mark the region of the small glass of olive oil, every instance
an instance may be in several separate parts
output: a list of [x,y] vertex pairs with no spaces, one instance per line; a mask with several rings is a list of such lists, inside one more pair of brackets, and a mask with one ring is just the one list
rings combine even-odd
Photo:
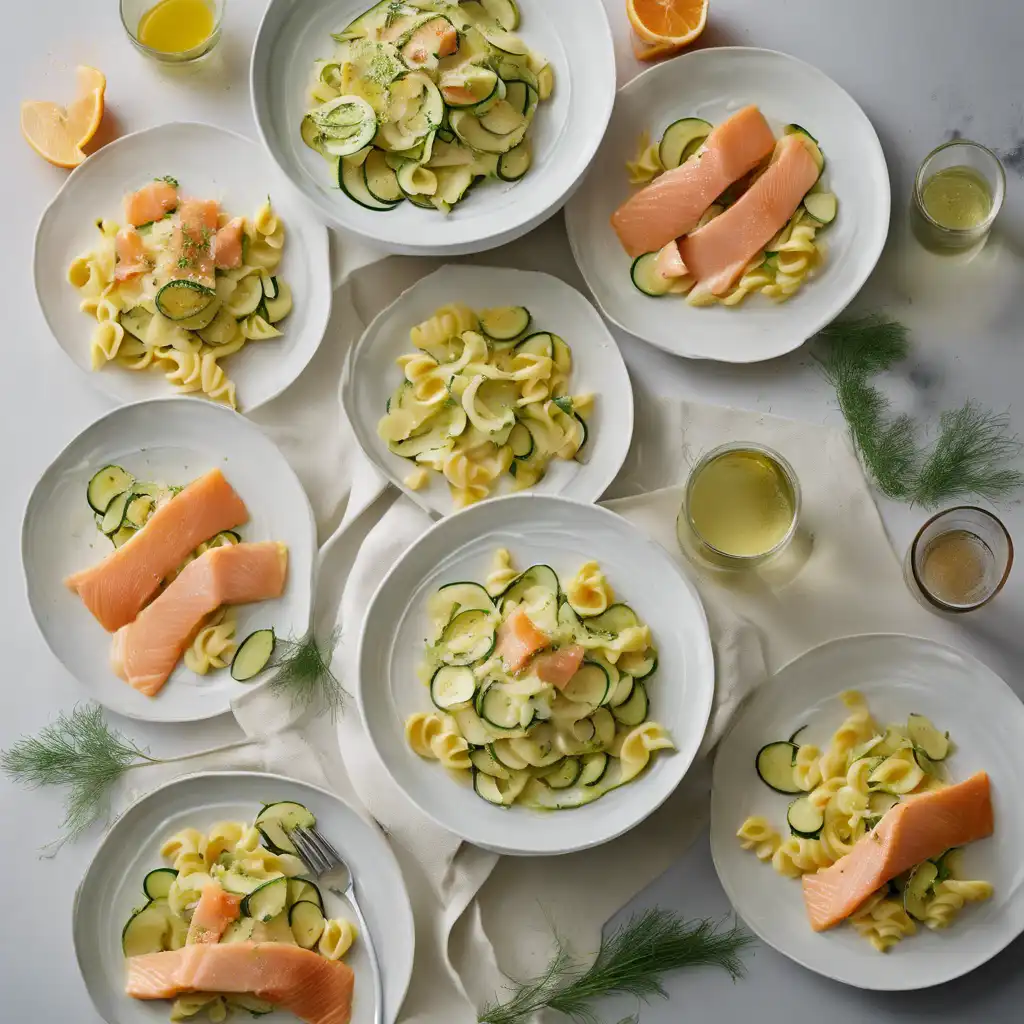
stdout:
[[225,0],[120,0],[122,23],[132,42],[139,51],[163,63],[183,64],[197,60],[211,52],[220,39]]
[[922,161],[915,179],[911,215],[915,235],[926,248],[941,254],[959,253],[976,247],[981,248],[1002,205],[1005,193],[1005,171],[996,155],[980,144],[964,140],[955,140],[937,147]]
[[978,609],[993,599],[1004,586],[1013,563],[1013,544],[1006,527],[994,514],[974,506],[958,506],[938,513],[923,525],[909,548],[905,562],[905,577],[912,592],[925,606],[947,613],[963,613]]
[[677,519],[677,536],[682,549],[719,568],[740,569],[760,566],[784,550],[795,535],[799,518],[801,499],[799,485],[793,469],[780,454],[765,446],[744,442],[725,445],[708,452],[695,466],[688,479],[683,504]]

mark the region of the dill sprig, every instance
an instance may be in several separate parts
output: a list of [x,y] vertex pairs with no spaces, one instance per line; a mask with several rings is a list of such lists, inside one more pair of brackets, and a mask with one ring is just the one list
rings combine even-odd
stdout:
[[837,321],[818,334],[821,342],[813,355],[834,391],[862,463],[879,490],[888,497],[929,507],[957,497],[973,495],[991,500],[1005,498],[1024,485],[1024,474],[1004,464],[1018,455],[1022,445],[1010,434],[1008,417],[984,410],[969,400],[961,409],[941,414],[938,437],[929,453],[918,442],[918,424],[907,414],[892,418],[888,399],[870,380],[908,356],[909,344],[905,325],[877,314]]
[[632,917],[603,940],[594,963],[585,970],[560,941],[544,972],[535,979],[521,983],[506,1001],[486,1005],[478,1018],[481,1024],[522,1024],[543,1007],[553,1009],[585,1024],[597,1024],[591,1003],[608,995],[626,993],[646,1002],[655,996],[668,997],[660,981],[666,972],[689,966],[710,965],[722,968],[734,979],[742,976],[744,969],[741,953],[753,938],[736,925],[723,932],[710,920],[686,922],[667,909],[653,908]]
[[318,642],[312,628],[308,633],[299,640],[287,640],[275,636],[275,655],[272,666],[278,670],[269,683],[271,692],[289,697],[294,707],[306,708],[319,694],[334,717],[342,709],[347,693],[331,669],[333,655],[340,636],[340,630],[333,630],[322,647]]
[[[207,751],[165,759],[154,757],[106,723],[99,705],[89,704],[59,715],[56,721],[44,727],[37,735],[20,739],[10,748],[0,752],[0,769],[15,782],[30,788],[46,786],[68,786],[69,790],[65,803],[64,836],[50,845],[54,853],[66,842],[77,838],[96,821],[108,819],[111,789],[126,772],[135,768],[184,760],[214,752]],[[245,741],[216,748],[220,751],[249,744]]]

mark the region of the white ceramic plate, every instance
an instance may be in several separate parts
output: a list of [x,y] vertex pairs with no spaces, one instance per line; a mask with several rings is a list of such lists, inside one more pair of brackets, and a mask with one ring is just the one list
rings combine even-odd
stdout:
[[[186,826],[207,829],[221,820],[252,820],[265,802],[292,800],[307,806],[317,818],[318,827],[346,860],[355,878],[357,897],[373,937],[382,972],[385,1023],[395,1019],[411,977],[414,946],[413,917],[402,874],[387,842],[348,805],[326,790],[279,775],[245,772],[217,772],[184,776],[148,794],[119,817],[100,844],[76,892],[73,913],[73,936],[78,964],[94,1006],[108,1024],[167,1024],[170,1001],[138,1001],[124,994],[125,963],[121,948],[121,932],[133,909],[145,903],[141,882],[148,871],[164,864],[158,849],[167,838]],[[365,947],[358,939],[345,960],[356,974],[352,1024],[371,1024],[374,1020],[371,975]],[[352,916],[347,903],[322,887],[326,916]],[[261,1018],[266,1024],[295,1024],[295,1016],[281,1010]]]
[[[358,650],[358,689],[360,709],[370,737],[389,773],[414,804],[445,828],[472,843],[513,855],[564,854],[606,842],[636,826],[666,800],[686,774],[700,745],[709,716],[714,687],[713,657],[705,614],[696,589],[664,549],[619,516],[600,507],[549,496],[513,495],[482,503],[439,522],[410,547],[386,577],[370,603]],[[496,548],[507,547],[518,567],[546,562],[562,577],[573,575],[584,561],[597,560],[622,601],[630,604],[651,629],[660,662],[650,687],[651,717],[669,729],[678,751],[653,758],[651,768],[638,779],[579,809],[543,813],[516,805],[508,809],[492,806],[452,779],[438,763],[421,760],[404,741],[404,723],[409,713],[432,710],[428,690],[418,681],[417,668],[423,659],[428,597],[443,583],[460,580],[484,581]]]
[[202,720],[228,711],[230,699],[255,684],[234,683],[226,669],[198,677],[180,663],[158,695],[152,698],[139,693],[115,675],[109,664],[111,637],[63,582],[67,575],[101,561],[113,548],[98,530],[86,499],[87,482],[104,464],[119,464],[140,479],[183,485],[218,466],[248,506],[250,521],[238,529],[245,541],[279,540],[289,547],[287,586],[281,599],[236,607],[239,641],[255,629],[272,626],[281,637],[301,637],[309,627],[316,541],[312,512],[300,482],[276,446],[253,424],[222,406],[194,398],[173,398],[126,405],[100,418],[73,440],[44,472],[29,498],[22,527],[22,560],[30,606],[49,648],[92,697],[114,711],[135,719],[175,722]]
[[403,377],[394,360],[414,349],[409,339],[410,328],[430,317],[438,307],[457,301],[478,309],[510,305],[526,306],[533,318],[531,330],[549,330],[561,336],[571,347],[574,366],[569,388],[573,394],[595,393],[594,412],[588,416],[588,439],[579,462],[553,459],[544,478],[532,489],[532,493],[553,493],[584,501],[597,501],[621,468],[629,449],[633,427],[633,395],[627,370],[615,341],[591,304],[577,291],[550,275],[509,269],[454,265],[444,267],[416,283],[376,317],[347,358],[341,398],[362,449],[387,478],[427,511],[445,515],[453,510],[452,496],[443,475],[432,472],[428,486],[412,492],[402,482],[413,463],[392,453],[376,432],[387,401]]
[[545,55],[555,69],[555,88],[550,100],[543,103],[530,130],[534,159],[530,171],[520,183],[484,182],[448,216],[404,202],[390,212],[369,211],[344,196],[333,179],[331,165],[302,142],[298,129],[307,109],[313,62],[331,55],[331,32],[338,32],[374,4],[371,0],[271,0],[259,30],[252,57],[251,81],[255,121],[265,145],[286,176],[301,190],[327,220],[393,252],[420,255],[451,255],[483,251],[520,237],[559,209],[576,188],[601,142],[611,114],[615,90],[615,63],[611,32],[603,7],[599,3],[519,0],[522,19],[518,33],[535,50]]
[[251,218],[269,194],[287,232],[279,273],[293,288],[294,308],[280,326],[282,337],[248,345],[224,362],[225,371],[236,382],[239,408],[249,412],[282,392],[298,377],[320,345],[330,315],[332,288],[327,231],[312,211],[289,190],[275,189],[276,171],[255,143],[228,130],[201,123],[169,123],[122,137],[99,150],[71,174],[43,214],[37,229],[33,263],[35,289],[46,321],[63,352],[86,373],[91,384],[121,403],[174,394],[174,389],[158,371],[134,372],[112,365],[94,373],[90,368],[90,336],[95,321],[79,309],[81,294],[66,280],[70,262],[96,245],[99,236],[94,222],[103,217],[124,224],[123,197],[157,176],[168,174],[180,180],[182,194],[217,199],[228,213]]
[[[777,357],[798,347],[840,313],[863,286],[881,254],[889,226],[890,188],[884,156],[873,126],[855,101],[821,71],[795,58],[769,50],[727,47],[696,51],[649,69],[620,90],[608,133],[585,182],[566,211],[568,234],[577,263],[603,312],[625,330],[673,354],[744,364]],[[716,125],[747,104],[757,104],[778,136],[787,123],[800,123],[817,137],[826,159],[825,181],[839,199],[837,220],[819,235],[827,244],[827,261],[819,274],[787,302],[778,305],[763,296],[751,296],[739,307],[690,307],[683,297],[648,298],[631,283],[630,263],[609,222],[610,215],[631,193],[624,162],[635,158],[640,132],[646,128],[655,140],[675,119],[697,115]]]
[[[753,695],[718,748],[715,762],[711,814],[711,851],[721,883],[740,916],[766,942],[805,967],[844,983],[873,990],[912,990],[947,982],[985,963],[1024,930],[1024,892],[1019,853],[1024,846],[1024,814],[1018,797],[1024,787],[1024,706],[1007,685],[987,667],[963,653],[928,640],[892,635],[869,635],[835,641],[816,648],[785,667]],[[823,747],[846,714],[838,695],[848,688],[863,692],[878,722],[904,721],[911,711],[928,716],[940,729],[949,730],[956,746],[946,763],[955,781],[984,769],[992,780],[996,830],[994,836],[963,848],[966,876],[992,881],[996,893],[991,901],[967,907],[947,931],[932,932],[923,927],[882,956],[846,924],[818,935],[808,925],[799,883],[783,877],[741,848],[734,834],[748,814],[765,814],[782,829],[789,798],[772,792],[759,781],[754,765],[756,753],[768,741],[788,737],[800,724],[809,724],[801,739]]]

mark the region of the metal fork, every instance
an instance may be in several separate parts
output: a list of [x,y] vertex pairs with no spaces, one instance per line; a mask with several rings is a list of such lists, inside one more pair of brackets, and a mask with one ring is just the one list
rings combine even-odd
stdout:
[[363,943],[369,959],[374,991],[374,1024],[383,1024],[383,993],[380,968],[370,932],[356,898],[354,876],[346,863],[329,842],[314,828],[295,827],[287,832],[303,860],[317,876],[318,880],[333,894],[347,901],[353,909],[359,929],[359,937]]

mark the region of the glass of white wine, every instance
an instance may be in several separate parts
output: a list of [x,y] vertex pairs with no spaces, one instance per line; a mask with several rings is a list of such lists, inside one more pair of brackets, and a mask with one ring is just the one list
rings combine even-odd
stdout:
[[939,253],[956,253],[982,246],[1002,205],[1005,193],[1005,172],[997,156],[989,149],[977,143],[965,140],[954,140],[938,146],[922,161],[915,178],[911,215],[915,235],[926,248]]

